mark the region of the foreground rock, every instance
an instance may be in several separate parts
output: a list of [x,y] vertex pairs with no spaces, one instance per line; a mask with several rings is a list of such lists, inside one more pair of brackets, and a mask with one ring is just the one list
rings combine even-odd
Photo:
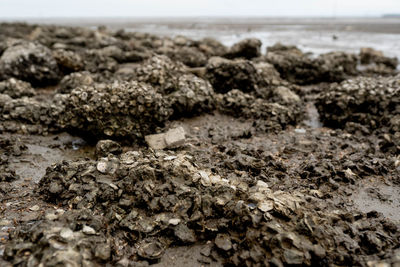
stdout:
[[[45,177],[40,181],[39,190],[46,200],[62,207],[71,207],[75,209],[60,215],[49,215],[34,227],[27,226],[26,231],[17,232],[5,249],[4,257],[13,263],[42,262],[79,264],[83,261],[115,264],[122,262],[132,264],[157,262],[168,247],[183,244],[188,245],[199,241],[212,243],[211,252],[204,255],[219,254],[225,259],[225,263],[239,266],[274,263],[280,265],[310,265],[321,263],[340,265],[366,264],[368,260],[377,260],[377,254],[387,258],[398,243],[399,234],[396,225],[381,219],[376,213],[363,214],[339,211],[326,201],[295,189],[291,193],[271,189],[266,182],[256,179],[251,185],[246,182],[248,175],[232,172],[228,179],[198,165],[191,156],[183,153],[153,153],[130,151],[117,158],[112,156],[95,161],[85,160],[59,164],[48,169]],[[127,242],[136,245],[129,247],[121,246]],[[346,234],[348,229],[352,231],[351,235]],[[348,249],[344,250],[337,249],[343,246]],[[79,245],[85,243],[85,249]]]

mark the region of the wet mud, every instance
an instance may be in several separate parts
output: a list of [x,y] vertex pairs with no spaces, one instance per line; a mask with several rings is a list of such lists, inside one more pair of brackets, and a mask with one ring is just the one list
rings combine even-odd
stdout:
[[0,28],[0,257],[0,266],[342,266],[395,266],[400,264],[400,77],[396,69],[398,61],[370,48],[362,49],[358,55],[336,52],[311,57],[296,47],[277,44],[261,52],[262,42],[256,39],[245,39],[229,48],[210,38],[198,41],[181,36],[172,38],[114,30],[19,24],[2,24]]

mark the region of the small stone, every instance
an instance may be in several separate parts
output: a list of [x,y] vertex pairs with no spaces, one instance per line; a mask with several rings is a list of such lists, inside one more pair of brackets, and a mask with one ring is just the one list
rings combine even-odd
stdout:
[[295,131],[296,133],[301,134],[305,134],[306,133],[306,129],[302,128],[296,128]]
[[285,262],[290,265],[299,265],[303,263],[303,258],[304,256],[302,252],[296,250],[290,249],[286,250],[285,250],[283,254]]
[[165,140],[165,134],[161,133],[162,134],[157,134],[149,135],[145,136],[145,140],[150,148],[157,150],[159,150],[163,149],[167,147]]
[[118,159],[114,158],[101,158],[97,164],[97,170],[102,173],[106,174],[114,174],[117,169],[119,164],[117,163],[119,162]]
[[92,235],[96,234],[96,232],[92,227],[85,225],[84,224],[82,231],[84,233],[88,235]]
[[31,211],[37,211],[41,208],[37,205],[35,205],[29,208]]
[[171,219],[167,222],[171,225],[175,225],[175,226],[179,224],[181,221],[182,220],[178,218],[175,218]]
[[182,128],[184,127],[176,127],[178,128],[171,129],[167,131],[164,137],[165,141],[166,144],[168,148],[172,148],[176,147],[181,146],[185,143],[186,138],[185,135],[185,130]]
[[218,248],[223,250],[226,251],[230,251],[228,250],[232,249],[232,243],[230,237],[226,234],[218,234],[216,238],[215,239],[215,244]]
[[176,237],[180,238],[178,239],[185,243],[193,243],[197,241],[194,231],[190,229],[184,224],[179,224],[179,225],[175,227],[175,231],[174,232]]
[[70,241],[68,240],[73,240],[74,238],[74,233],[71,229],[67,228],[63,228],[60,232],[60,236],[64,239]]
[[258,207],[261,211],[266,212],[267,212],[273,209],[274,203],[272,200],[270,201],[264,201],[258,204]]

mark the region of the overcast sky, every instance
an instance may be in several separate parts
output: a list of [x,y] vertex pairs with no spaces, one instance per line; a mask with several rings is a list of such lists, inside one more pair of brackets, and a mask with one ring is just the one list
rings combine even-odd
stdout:
[[246,0],[150,0],[0,0],[0,18],[23,17],[144,17],[153,17],[200,16],[378,16],[385,13],[400,13],[400,0]]

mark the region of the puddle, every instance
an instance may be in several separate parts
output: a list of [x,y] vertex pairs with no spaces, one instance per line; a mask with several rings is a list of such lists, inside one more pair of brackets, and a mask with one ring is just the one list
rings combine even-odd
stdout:
[[84,140],[79,138],[74,137],[67,134],[61,134],[63,135],[51,136],[21,136],[22,139],[27,148],[21,156],[13,159],[10,163],[10,165],[21,178],[15,183],[19,183],[25,180],[30,180],[34,183],[38,183],[45,173],[47,168],[53,164],[65,160],[73,160],[78,158],[93,157],[94,153],[94,148],[88,146]]
[[310,102],[306,104],[306,119],[304,122],[306,125],[312,128],[320,128],[323,126],[321,120],[320,122],[320,117],[317,109],[314,103]]
[[353,194],[352,199],[356,208],[361,211],[364,212],[376,211],[382,213],[385,217],[400,223],[400,187],[395,185],[388,185],[381,183],[361,183],[357,193]]

